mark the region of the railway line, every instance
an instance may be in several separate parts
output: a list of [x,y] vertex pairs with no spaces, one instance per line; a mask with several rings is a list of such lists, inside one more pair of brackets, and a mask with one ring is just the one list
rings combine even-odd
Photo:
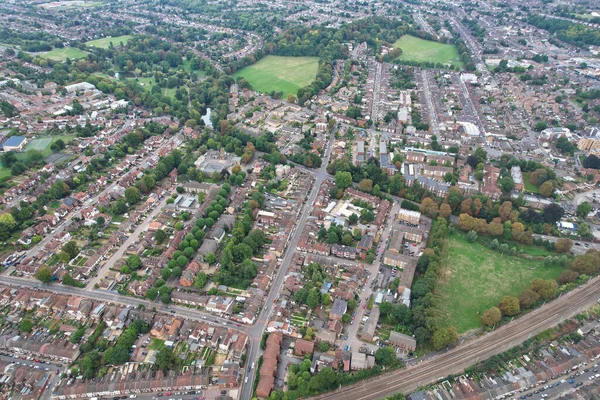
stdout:
[[576,289],[541,307],[489,333],[454,347],[441,354],[401,369],[367,380],[315,397],[316,399],[339,400],[372,400],[381,399],[399,392],[408,393],[420,387],[437,381],[443,377],[452,374],[460,374],[465,368],[509,349],[540,333],[564,320],[573,316],[596,303],[600,297],[600,278],[595,278],[585,285]]

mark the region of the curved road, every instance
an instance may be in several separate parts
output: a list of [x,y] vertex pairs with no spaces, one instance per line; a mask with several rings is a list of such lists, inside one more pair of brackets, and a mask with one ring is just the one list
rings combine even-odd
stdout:
[[446,352],[399,370],[392,372],[316,397],[317,399],[340,400],[372,400],[381,399],[399,392],[408,393],[417,389],[418,387],[438,381],[442,377],[452,374],[460,374],[468,367],[517,345],[564,320],[573,316],[595,304],[600,298],[600,278],[595,278],[589,283],[570,292],[534,311],[489,333],[450,349]]

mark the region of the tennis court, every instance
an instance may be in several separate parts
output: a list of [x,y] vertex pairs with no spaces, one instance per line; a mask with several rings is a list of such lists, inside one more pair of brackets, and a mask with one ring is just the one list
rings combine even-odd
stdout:
[[44,138],[38,138],[34,139],[26,146],[25,150],[36,150],[43,151],[50,145],[52,141],[52,137],[48,137]]

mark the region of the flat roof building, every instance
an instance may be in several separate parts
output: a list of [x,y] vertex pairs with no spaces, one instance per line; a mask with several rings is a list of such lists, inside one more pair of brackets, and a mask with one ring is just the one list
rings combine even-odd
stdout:
[[10,151],[14,151],[21,152],[25,146],[26,144],[26,138],[22,136],[13,136],[9,138],[2,144],[2,151],[6,152]]

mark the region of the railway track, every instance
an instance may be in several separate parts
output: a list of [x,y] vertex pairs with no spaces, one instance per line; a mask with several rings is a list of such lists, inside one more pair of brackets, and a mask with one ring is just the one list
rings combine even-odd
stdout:
[[600,278],[595,278],[585,285],[576,289],[545,305],[489,333],[454,347],[439,355],[402,369],[388,373],[315,397],[315,399],[340,400],[372,400],[381,399],[399,392],[408,393],[420,387],[437,381],[442,377],[452,374],[460,374],[466,368],[492,356],[503,352],[548,329],[590,307],[596,303],[600,297]]

